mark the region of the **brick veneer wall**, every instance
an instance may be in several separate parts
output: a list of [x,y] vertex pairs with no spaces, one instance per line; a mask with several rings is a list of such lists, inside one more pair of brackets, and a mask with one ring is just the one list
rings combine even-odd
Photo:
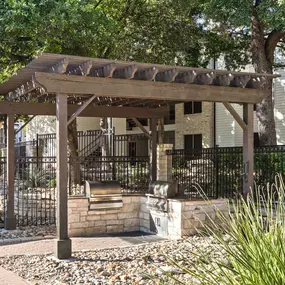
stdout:
[[176,104],[175,109],[175,149],[184,149],[184,135],[195,134],[202,134],[202,141],[203,147],[214,147],[214,104],[210,102],[202,102],[202,113],[192,114],[188,115],[188,114],[184,115],[184,104]]

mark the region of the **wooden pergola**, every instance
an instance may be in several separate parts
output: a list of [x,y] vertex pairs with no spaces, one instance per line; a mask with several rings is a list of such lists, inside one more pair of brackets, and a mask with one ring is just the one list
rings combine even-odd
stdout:
[[[68,236],[67,209],[68,192],[67,187],[67,125],[78,116],[93,117],[149,118],[151,118],[152,162],[151,177],[152,181],[156,180],[156,164],[157,120],[163,117],[168,111],[168,105],[190,101],[222,102],[243,129],[243,161],[244,165],[243,182],[243,191],[246,195],[253,184],[253,105],[262,101],[265,95],[262,89],[266,77],[273,78],[277,75],[234,72],[218,70],[117,61],[56,54],[42,54],[0,86],[0,94],[5,96],[5,101],[0,103],[0,114],[7,114],[7,186],[8,190],[5,229],[13,229],[17,226],[14,211],[14,114],[37,115],[56,115],[57,171],[57,231],[56,254],[57,258],[69,258],[71,254],[71,242]],[[232,107],[231,103],[243,104],[243,119]]]

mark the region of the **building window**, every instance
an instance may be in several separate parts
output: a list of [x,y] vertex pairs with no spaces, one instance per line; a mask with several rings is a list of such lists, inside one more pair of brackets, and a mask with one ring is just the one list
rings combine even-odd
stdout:
[[168,115],[164,117],[164,124],[175,124],[175,105],[169,105],[169,111]]
[[191,114],[202,113],[202,102],[186,102],[188,103],[184,103],[184,114]]
[[196,134],[194,135],[185,135],[184,138],[184,149],[189,151],[193,149],[201,149],[202,147],[202,134]]
[[259,133],[257,132],[255,132],[254,135],[254,147],[259,147],[260,145]]

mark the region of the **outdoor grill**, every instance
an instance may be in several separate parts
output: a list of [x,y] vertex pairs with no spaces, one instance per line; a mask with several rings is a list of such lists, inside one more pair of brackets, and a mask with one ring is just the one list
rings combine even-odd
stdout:
[[121,188],[119,183],[115,181],[106,181],[102,182],[96,181],[85,181],[85,191],[86,195],[89,199],[89,210],[98,210],[115,209],[122,208],[123,204]]
[[156,182],[150,184],[150,193],[152,194],[147,194],[148,199],[147,202],[147,206],[149,209],[163,212],[167,212],[168,210],[167,199],[169,198],[173,198],[179,194],[177,184],[173,182],[156,181]]
[[178,187],[176,182],[172,182],[156,181],[150,185],[150,194],[147,194],[147,200],[146,204],[148,209],[150,209],[150,231],[164,236],[168,235],[167,231],[168,225],[168,198],[174,198],[179,196]]

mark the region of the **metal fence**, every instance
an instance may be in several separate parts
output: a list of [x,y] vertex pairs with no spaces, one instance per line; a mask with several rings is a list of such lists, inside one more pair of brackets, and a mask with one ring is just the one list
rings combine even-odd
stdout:
[[[209,198],[235,198],[242,189],[243,162],[242,147],[230,147],[228,148],[220,148],[194,149],[190,151],[178,150],[168,151],[168,155],[172,155],[172,164],[174,180],[178,181],[179,187],[183,188],[190,199],[201,199],[203,193]],[[255,168],[254,169],[254,178],[257,185],[265,185],[268,183],[274,183],[276,175],[281,174],[285,179],[285,146],[267,146],[255,148],[254,157]]]
[[[15,175],[14,198],[15,215],[19,226],[32,225],[46,225],[55,223],[55,214],[56,176],[56,159],[53,157],[42,157],[40,158],[32,157],[15,158]],[[6,210],[7,190],[6,158],[1,158],[0,203],[0,223],[3,223]]]
[[[46,225],[55,223],[56,203],[56,157],[21,157],[15,159],[15,176],[14,199],[15,215],[19,226],[32,225]],[[147,192],[149,183],[149,157],[130,157],[118,156],[106,157],[91,156],[75,161],[69,160],[68,170],[69,176],[69,184],[68,186],[70,195],[80,194],[84,194],[84,180],[102,181],[115,180],[121,184],[123,194],[141,194]],[[6,158],[0,158],[0,227],[4,227],[4,216],[6,211],[7,191]],[[79,176],[78,184],[73,184],[74,176],[71,175]]]
[[[123,194],[143,194],[148,191],[149,179],[150,160],[148,156],[139,156],[135,157],[123,156],[108,156],[102,157],[94,156],[90,156],[83,159],[69,161],[69,195],[81,194],[85,194],[83,186],[85,180],[96,181],[106,181],[115,180],[119,182],[121,186]],[[77,183],[72,181],[80,182],[81,187]]]
[[[147,156],[149,152],[148,142],[148,138],[143,134],[115,135],[115,131],[114,129],[109,133],[105,133],[100,130],[82,131],[77,131],[78,153],[78,157],[98,156],[102,156],[102,147],[106,146],[108,155],[121,156]],[[56,134],[44,134],[42,135],[38,135],[35,144],[37,149],[36,153],[39,154],[36,156],[56,156]]]

